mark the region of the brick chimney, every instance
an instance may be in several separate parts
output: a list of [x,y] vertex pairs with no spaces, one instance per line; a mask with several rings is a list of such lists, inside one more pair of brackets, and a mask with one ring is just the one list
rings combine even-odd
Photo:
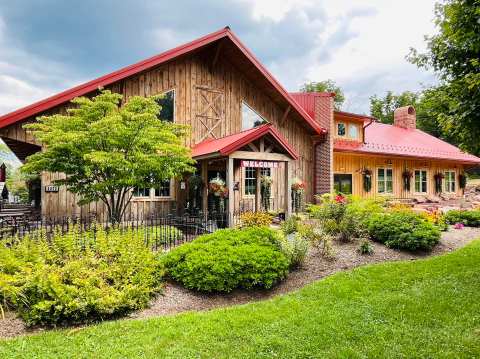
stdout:
[[413,106],[405,106],[403,107],[397,108],[394,112],[394,125],[398,127],[401,127],[407,129],[415,129],[416,127],[416,112]]

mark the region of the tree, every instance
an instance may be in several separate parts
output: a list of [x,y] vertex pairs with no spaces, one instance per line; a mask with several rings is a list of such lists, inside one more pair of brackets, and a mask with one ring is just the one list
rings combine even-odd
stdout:
[[150,187],[193,170],[190,150],[183,145],[183,140],[186,134],[186,127],[157,119],[160,108],[155,99],[136,96],[131,98],[125,105],[121,106],[122,95],[102,90],[99,95],[92,98],[81,97],[73,100],[74,108],[68,110],[66,115],[61,114],[39,117],[37,122],[23,126],[28,130],[44,145],[43,150],[28,157],[22,169],[27,173],[39,173],[43,171],[65,173],[65,178],[54,182],[59,185],[65,185],[69,191],[80,195],[79,205],[101,200],[107,207],[109,219],[115,224],[120,221],[133,195],[133,188],[138,187]]
[[340,110],[345,100],[345,97],[342,89],[332,80],[328,79],[328,80],[317,82],[307,82],[302,86],[300,91],[305,92],[331,92],[335,93],[334,106],[336,110]]
[[393,124],[394,114],[394,110],[397,108],[409,105],[416,107],[418,99],[418,94],[412,92],[406,91],[398,95],[394,94],[392,91],[388,91],[386,95],[382,98],[375,95],[370,98],[370,108],[371,116],[377,118],[380,122],[388,124]]
[[435,11],[435,23],[438,30],[437,34],[426,37],[427,49],[426,53],[420,53],[412,48],[407,58],[411,62],[422,68],[433,69],[441,81],[442,90],[449,99],[447,109],[439,118],[439,122],[444,133],[453,138],[464,149],[476,154],[480,154],[480,104],[480,61],[479,57],[480,49],[480,24],[478,20],[480,16],[480,2],[476,0],[447,0],[436,4]]

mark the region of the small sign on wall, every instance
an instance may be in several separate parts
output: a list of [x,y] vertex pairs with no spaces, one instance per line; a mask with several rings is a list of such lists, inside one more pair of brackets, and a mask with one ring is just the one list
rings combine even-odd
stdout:
[[271,161],[242,160],[241,163],[241,167],[245,167],[264,168],[278,168],[280,163]]
[[47,185],[49,186],[45,186],[45,192],[52,193],[60,192],[59,191],[59,187],[57,186],[51,185]]

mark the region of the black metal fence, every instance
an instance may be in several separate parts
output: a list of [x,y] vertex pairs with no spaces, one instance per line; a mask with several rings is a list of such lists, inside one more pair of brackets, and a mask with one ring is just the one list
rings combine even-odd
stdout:
[[[153,250],[167,250],[175,246],[191,241],[200,235],[214,232],[218,229],[228,227],[228,215],[224,213],[214,213],[204,214],[193,215],[189,214],[181,216],[168,215],[164,216],[151,216],[147,218],[131,219],[114,225],[108,222],[99,222],[94,216],[74,218],[55,218],[51,219],[41,218],[34,219],[26,217],[16,218],[14,222],[0,221],[0,239],[4,245],[10,245],[15,241],[20,240],[26,236],[51,238],[56,233],[65,233],[74,228],[79,232],[80,238],[83,232],[95,236],[95,228],[102,228],[108,231],[115,228],[121,231],[132,231],[144,237],[145,245]],[[233,226],[239,220],[232,216]]]

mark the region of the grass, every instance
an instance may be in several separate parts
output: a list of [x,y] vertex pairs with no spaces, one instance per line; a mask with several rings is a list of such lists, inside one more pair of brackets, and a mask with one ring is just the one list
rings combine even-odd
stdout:
[[334,275],[296,292],[267,301],[208,312],[186,314],[146,320],[122,320],[80,329],[47,332],[0,342],[0,357],[43,358],[115,358],[134,357],[151,358],[161,357],[248,358],[276,357],[283,358],[363,358],[367,357],[410,358],[465,358],[480,357],[480,241],[478,240],[468,246],[451,254],[419,261],[390,263],[368,266]]

